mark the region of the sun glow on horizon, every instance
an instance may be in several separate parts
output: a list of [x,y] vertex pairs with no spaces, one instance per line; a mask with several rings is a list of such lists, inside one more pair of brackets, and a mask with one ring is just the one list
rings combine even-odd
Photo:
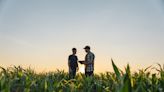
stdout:
[[79,72],[81,73],[85,73],[85,70],[84,65],[81,65],[79,68]]

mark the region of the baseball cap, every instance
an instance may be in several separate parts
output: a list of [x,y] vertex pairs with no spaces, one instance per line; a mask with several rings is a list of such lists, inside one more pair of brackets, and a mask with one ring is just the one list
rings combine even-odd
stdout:
[[84,49],[90,49],[90,46],[85,46]]

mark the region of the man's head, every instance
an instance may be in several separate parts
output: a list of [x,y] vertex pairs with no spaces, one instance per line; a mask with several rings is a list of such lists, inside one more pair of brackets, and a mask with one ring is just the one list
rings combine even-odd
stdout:
[[72,53],[75,55],[77,51],[77,49],[76,48],[72,48]]
[[85,48],[84,48],[87,53],[90,52],[90,46],[85,46]]

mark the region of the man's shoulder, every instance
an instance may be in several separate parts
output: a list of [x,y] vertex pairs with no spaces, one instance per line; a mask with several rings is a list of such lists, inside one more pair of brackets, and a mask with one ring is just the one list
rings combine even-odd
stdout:
[[68,56],[70,57],[74,55],[72,55],[72,54]]
[[67,56],[69,57],[73,56],[71,55]]
[[90,52],[89,55],[95,56],[93,52]]
[[69,55],[69,59],[71,57],[78,57],[75,55]]
[[70,58],[73,56],[71,55],[67,56]]

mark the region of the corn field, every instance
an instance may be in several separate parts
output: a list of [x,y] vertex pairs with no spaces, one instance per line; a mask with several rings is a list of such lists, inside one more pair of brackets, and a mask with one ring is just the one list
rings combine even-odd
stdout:
[[[0,73],[0,92],[164,92],[164,64],[162,67],[159,63],[157,68],[149,67],[145,69],[140,69],[140,70],[136,72],[132,72],[131,73],[129,64],[126,65],[125,72],[124,72],[118,68],[112,60],[112,64],[114,72],[108,72],[104,73],[96,74],[92,77],[87,77],[86,78],[84,74],[78,74],[75,79],[69,79],[69,77],[68,73],[67,73],[62,70],[56,70],[55,72],[43,73],[35,73],[34,69],[27,68],[29,69],[24,69],[20,66],[16,67],[16,66],[6,68],[0,67],[1,68]],[[153,68],[157,73],[150,73]]]

